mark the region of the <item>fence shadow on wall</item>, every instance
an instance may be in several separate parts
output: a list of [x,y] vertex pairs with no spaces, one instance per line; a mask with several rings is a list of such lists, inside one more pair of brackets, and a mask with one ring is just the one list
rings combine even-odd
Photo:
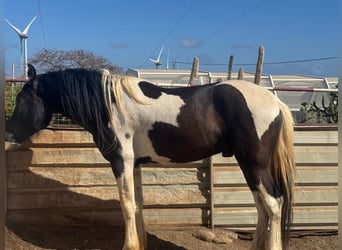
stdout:
[[[38,247],[52,249],[73,249],[77,248],[104,249],[118,249],[122,246],[124,237],[123,228],[123,220],[115,180],[108,163],[99,161],[99,163],[89,162],[80,162],[76,159],[78,148],[71,145],[55,146],[48,146],[37,143],[29,142],[21,148],[12,152],[7,152],[7,228],[24,241]],[[167,177],[167,173],[162,173],[161,168],[151,167],[144,172],[153,171],[154,175],[145,174],[145,181],[150,184],[143,188],[146,192],[147,205],[145,211],[151,223],[156,222],[172,209],[177,213],[180,221],[185,217],[185,225],[188,219],[177,207],[188,211],[191,215],[192,211],[188,206],[192,201],[184,205],[177,204],[172,208],[167,208],[168,200],[161,200],[159,205],[151,205],[158,200],[158,196],[147,197],[152,192],[156,191],[156,185],[155,178],[162,177],[158,183]],[[199,190],[207,197],[206,184],[200,184],[207,175],[202,167],[195,166],[190,168],[186,168],[181,179],[188,183],[189,178],[193,178],[193,172],[198,171],[194,176],[199,181],[194,181],[189,190],[188,197]],[[167,249],[184,249],[174,244],[159,238],[152,234],[148,234],[149,245],[167,247]],[[202,213],[202,223],[206,221],[208,210],[200,204],[208,202],[205,197],[194,207]],[[83,145],[84,154],[96,161],[98,156],[94,155],[94,145]],[[7,240],[9,249],[20,249],[10,235]],[[169,177],[169,184],[164,185],[166,192],[173,189],[173,182],[177,176]],[[162,215],[153,216],[157,208],[163,210]],[[163,224],[165,219],[158,223]],[[175,215],[171,212],[171,217]]]

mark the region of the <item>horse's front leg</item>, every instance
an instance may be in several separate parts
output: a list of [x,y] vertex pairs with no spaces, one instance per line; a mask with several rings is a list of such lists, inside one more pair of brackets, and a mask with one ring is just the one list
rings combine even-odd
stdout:
[[125,223],[125,240],[124,244],[123,249],[132,250],[139,250],[144,249],[144,245],[142,244],[143,240],[139,238],[138,231],[136,225],[136,215],[137,209],[135,199],[135,193],[133,171],[133,154],[131,155],[127,155],[123,156],[123,163],[124,169],[120,177],[117,178],[117,183],[119,191],[120,201],[121,206],[124,219]]
[[140,242],[141,245],[145,248],[147,248],[147,235],[146,235],[144,219],[143,214],[143,198],[142,181],[141,170],[140,166],[134,168],[134,180],[135,190],[136,210],[136,223],[138,235]]

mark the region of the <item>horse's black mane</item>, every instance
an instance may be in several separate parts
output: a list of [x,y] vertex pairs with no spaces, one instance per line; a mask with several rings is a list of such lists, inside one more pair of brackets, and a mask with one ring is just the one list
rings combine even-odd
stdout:
[[[104,142],[113,139],[114,141],[114,135],[111,129],[108,128],[109,116],[105,104],[102,86],[102,73],[96,70],[78,69],[68,69],[66,70],[46,73],[39,76],[40,85],[42,84],[45,98],[46,97],[47,102],[50,102],[50,106],[61,110],[53,110],[53,112],[60,112],[68,117],[92,133],[95,141],[101,150],[108,151],[109,144]],[[56,98],[57,95],[59,99]]]

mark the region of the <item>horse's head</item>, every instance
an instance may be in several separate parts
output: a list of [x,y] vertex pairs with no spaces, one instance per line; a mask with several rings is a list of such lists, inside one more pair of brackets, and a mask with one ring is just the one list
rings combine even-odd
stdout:
[[39,76],[37,76],[35,68],[31,65],[29,65],[28,70],[28,74],[29,80],[25,84],[22,89],[19,93],[16,98],[16,104],[14,112],[12,116],[6,123],[6,134],[5,136],[6,140],[11,142],[20,143],[27,138],[48,125],[51,119],[52,114],[47,108],[46,102],[44,99],[44,90],[39,81],[40,81]]

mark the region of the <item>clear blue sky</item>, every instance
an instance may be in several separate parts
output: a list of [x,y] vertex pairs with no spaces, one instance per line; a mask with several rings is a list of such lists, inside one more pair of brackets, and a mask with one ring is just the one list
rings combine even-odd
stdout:
[[[234,54],[234,71],[238,70],[241,64],[252,64],[256,62],[258,47],[263,44],[265,48],[265,62],[263,74],[299,74],[325,77],[338,75],[338,59],[320,60],[309,62],[277,64],[266,64],[271,63],[325,58],[338,56],[337,32],[338,28],[337,0],[324,1],[320,0],[217,0],[213,1],[203,0],[142,1],[134,0],[99,0],[95,1],[73,0],[44,1],[40,0],[5,0],[5,16],[22,31],[36,14],[37,18],[29,30],[28,49],[29,57],[43,48],[64,50],[83,49],[105,57],[125,70],[129,68],[155,68],[148,58],[156,58],[161,46],[165,47],[161,60],[165,69],[168,52],[170,68],[173,61],[182,62],[177,64],[177,68],[192,68],[190,64],[194,56],[198,56],[200,61],[200,70],[217,71],[226,71],[229,55]],[[18,35],[3,20],[5,39],[6,73],[10,73],[12,61],[16,63],[16,69],[20,71],[20,48]],[[243,65],[246,71],[255,72],[255,65]]]

